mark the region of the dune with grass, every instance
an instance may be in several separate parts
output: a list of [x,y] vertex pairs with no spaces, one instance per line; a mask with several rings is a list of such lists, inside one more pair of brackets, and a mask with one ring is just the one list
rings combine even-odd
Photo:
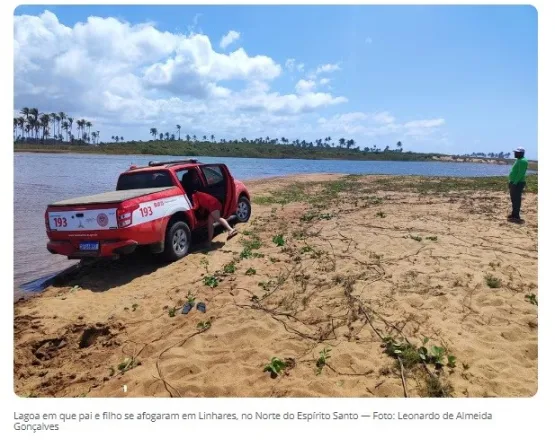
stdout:
[[[19,396],[94,397],[427,397],[527,397],[536,394],[538,355],[537,177],[531,176],[523,200],[523,225],[507,222],[510,203],[505,178],[460,179],[377,176],[308,175],[246,182],[253,196],[253,214],[249,223],[236,225],[240,235],[226,242],[225,233],[216,236],[211,250],[195,249],[183,260],[168,265],[155,258],[139,254],[106,264],[90,265],[59,281],[40,294],[15,304],[14,390]],[[183,315],[183,306],[192,309]]]

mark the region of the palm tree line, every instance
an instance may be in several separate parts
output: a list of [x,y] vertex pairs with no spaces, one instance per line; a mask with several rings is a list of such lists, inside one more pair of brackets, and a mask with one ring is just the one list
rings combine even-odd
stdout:
[[[238,144],[243,143],[255,144],[262,145],[262,144],[275,145],[279,144],[297,147],[304,149],[315,148],[326,148],[330,149],[335,148],[350,150],[354,150],[377,153],[383,151],[376,146],[360,148],[353,139],[338,138],[337,146],[330,136],[321,139],[317,139],[313,142],[299,139],[290,140],[284,137],[272,139],[268,136],[264,138],[249,139],[245,138],[228,140],[221,138],[218,142],[223,144],[228,143]],[[167,141],[181,141],[181,126],[176,124],[177,135],[173,132],[159,132],[157,127],[150,128],[150,134],[154,140]],[[208,141],[215,143],[216,139],[213,134],[209,137],[204,134],[200,140],[194,135],[186,134],[184,140],[188,142],[198,143],[199,142],[207,143]],[[385,152],[403,152],[403,143],[399,140],[396,144],[397,149],[392,149],[387,145],[383,150]]]
[[[93,125],[90,121],[83,119],[75,120],[64,112],[40,113],[37,108],[23,107],[19,113],[21,115],[13,118],[13,123],[14,141],[18,142],[23,141],[33,141],[38,142],[53,141],[73,143],[77,142],[98,144],[100,131],[96,131],[90,132]],[[77,132],[76,136],[73,132],[74,124]]]
[[469,157],[488,158],[508,158],[511,156],[511,152],[502,152],[496,153],[492,152],[486,153],[488,154],[481,152],[473,152],[470,154],[464,154],[463,156]]

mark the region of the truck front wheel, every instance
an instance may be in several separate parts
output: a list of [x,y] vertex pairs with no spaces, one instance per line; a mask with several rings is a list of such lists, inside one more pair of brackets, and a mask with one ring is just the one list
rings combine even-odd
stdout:
[[187,224],[182,221],[176,221],[168,227],[166,234],[164,252],[165,258],[169,261],[175,261],[184,257],[188,252],[191,241],[191,233]]

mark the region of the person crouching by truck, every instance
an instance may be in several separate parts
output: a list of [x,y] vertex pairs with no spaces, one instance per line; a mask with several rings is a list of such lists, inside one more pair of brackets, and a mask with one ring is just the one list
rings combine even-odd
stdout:
[[208,232],[208,239],[205,246],[210,249],[214,233],[214,223],[219,222],[228,232],[228,240],[232,238],[238,234],[237,230],[231,227],[227,221],[221,216],[222,206],[218,199],[211,195],[197,190],[201,187],[202,183],[195,170],[190,170],[184,177],[182,181],[184,187],[192,203],[195,210],[201,209],[206,211],[208,214],[207,228]]
[[525,151],[523,147],[519,147],[513,151],[516,159],[509,175],[509,190],[512,207],[512,212],[508,217],[508,221],[516,223],[522,223],[525,222],[521,219],[520,214],[522,195],[526,184],[525,179],[528,166],[528,161],[525,157]]

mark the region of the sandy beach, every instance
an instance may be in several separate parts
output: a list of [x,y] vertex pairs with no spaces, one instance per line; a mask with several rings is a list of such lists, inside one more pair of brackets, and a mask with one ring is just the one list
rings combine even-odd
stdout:
[[[253,197],[252,220],[237,227],[241,235],[229,241],[220,233],[210,251],[194,250],[181,261],[168,265],[147,256],[134,256],[106,265],[86,266],[76,275],[53,285],[36,297],[14,304],[14,392],[20,396],[91,397],[409,397],[442,396],[464,397],[533,396],[537,390],[538,343],[537,294],[537,193],[530,189],[523,194],[523,226],[506,222],[510,204],[508,192],[489,179],[441,179],[376,176],[307,175],[246,182]],[[206,303],[205,314],[195,308],[184,316],[180,308],[189,301]],[[272,365],[277,373],[274,378],[266,366]]]

